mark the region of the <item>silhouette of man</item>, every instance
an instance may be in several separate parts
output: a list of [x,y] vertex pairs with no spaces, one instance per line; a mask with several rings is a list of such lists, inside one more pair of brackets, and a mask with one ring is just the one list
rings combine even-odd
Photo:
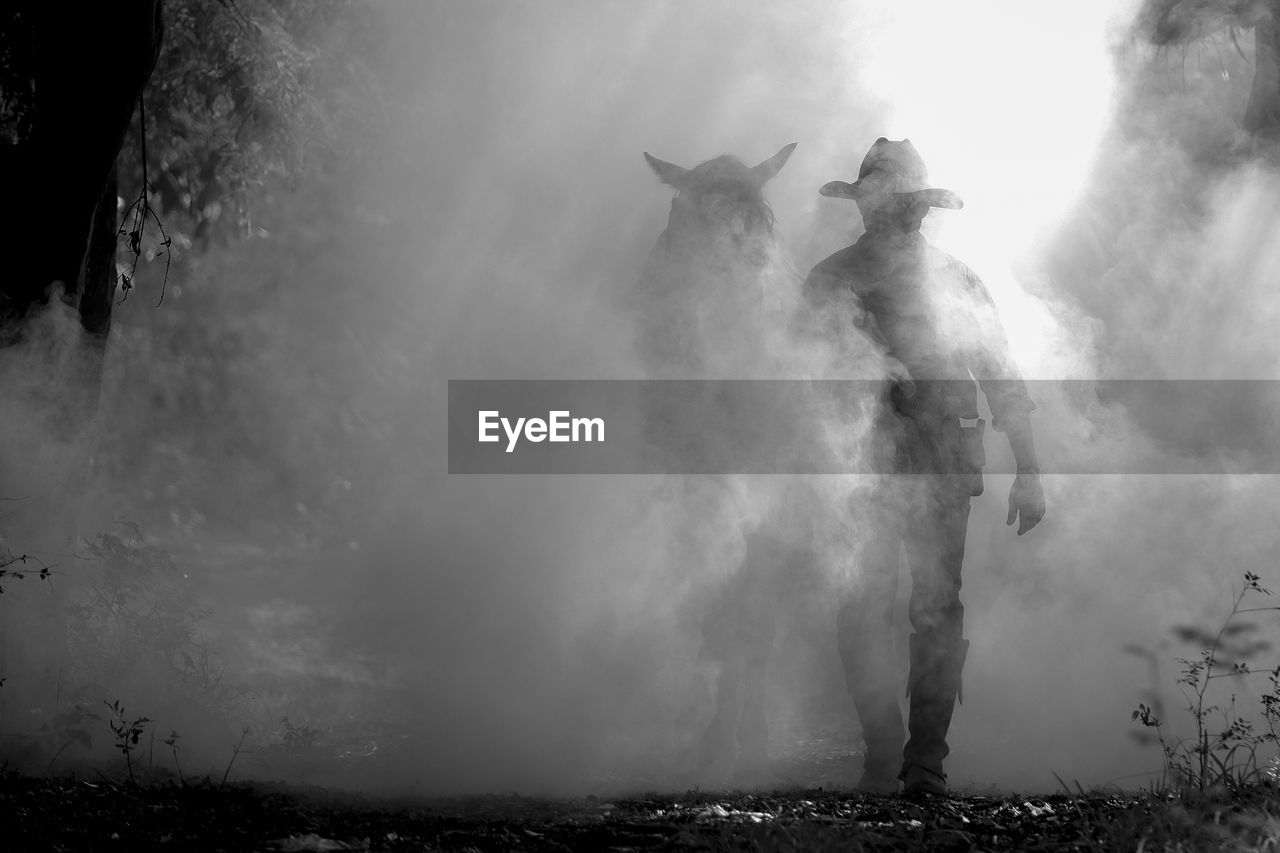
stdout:
[[[1009,498],[1008,524],[1019,521],[1018,534],[1026,533],[1042,519],[1045,508],[1029,417],[1034,407],[1008,355],[1007,342],[990,296],[979,278],[961,262],[928,244],[918,230],[930,207],[959,209],[964,203],[951,191],[930,187],[924,162],[909,140],[878,139],[865,157],[856,183],[830,182],[819,190],[823,196],[856,200],[866,231],[857,242],[820,262],[805,280],[807,304],[820,309],[840,301],[853,306],[855,322],[894,366],[873,434],[881,476],[870,504],[859,569],[860,585],[839,611],[838,641],[847,681],[863,730],[866,749],[860,789],[881,793],[897,792],[900,780],[907,795],[947,792],[943,761],[949,751],[946,738],[956,700],[961,697],[961,674],[967,651],[959,590],[971,496],[982,494],[982,422],[976,404],[980,384],[993,416],[993,428],[1009,438],[1018,470]],[[908,729],[904,733],[901,675],[892,657],[892,610],[902,549],[912,577]]]

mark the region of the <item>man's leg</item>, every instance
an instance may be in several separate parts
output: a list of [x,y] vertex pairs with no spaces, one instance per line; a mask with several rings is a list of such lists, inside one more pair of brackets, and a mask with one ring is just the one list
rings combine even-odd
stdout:
[[845,670],[847,687],[853,699],[862,729],[865,748],[864,770],[858,785],[860,790],[877,793],[895,793],[898,789],[898,778],[905,734],[901,709],[902,678],[893,653],[893,603],[896,595],[899,566],[900,539],[882,526],[863,548],[858,568],[859,587],[852,598],[841,607],[837,620],[838,647]]
[[915,632],[911,638],[911,660],[908,684],[910,737],[904,751],[903,777],[905,793],[945,793],[947,785],[942,763],[950,751],[946,739],[956,702],[961,692],[961,675],[969,642],[963,638],[963,607],[959,596],[970,500],[966,490],[956,489],[952,478],[942,478],[922,500],[924,509],[906,544],[912,579],[910,620]]

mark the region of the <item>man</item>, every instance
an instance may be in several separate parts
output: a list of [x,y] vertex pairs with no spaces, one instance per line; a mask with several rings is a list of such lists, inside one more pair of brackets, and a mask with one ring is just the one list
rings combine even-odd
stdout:
[[[978,419],[976,377],[991,408],[994,429],[1007,434],[1018,468],[1009,497],[1008,524],[1019,520],[1018,535],[1033,528],[1046,512],[1029,418],[1034,407],[1008,356],[1007,343],[988,292],[976,275],[956,259],[930,246],[918,231],[930,207],[958,209],[964,204],[954,193],[929,186],[924,162],[908,139],[896,143],[880,137],[865,156],[856,183],[830,182],[819,190],[823,196],[856,200],[867,232],[854,244],[820,262],[805,282],[806,302],[817,310],[851,302],[855,321],[894,367],[873,436],[882,476],[870,503],[859,570],[861,587],[841,609],[838,624],[839,648],[864,735],[866,754],[860,789],[881,793],[896,792],[900,780],[906,794],[939,794],[947,792],[943,761],[949,751],[946,740],[969,643],[963,637],[963,608],[959,594],[970,498],[982,492],[982,421]],[[910,664],[907,686],[910,737],[904,745],[900,674],[892,659],[892,605],[896,592],[900,549],[905,549],[912,578]]]

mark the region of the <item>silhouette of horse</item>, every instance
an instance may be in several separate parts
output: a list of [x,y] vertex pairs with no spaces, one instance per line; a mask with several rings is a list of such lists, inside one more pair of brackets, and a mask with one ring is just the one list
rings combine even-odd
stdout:
[[781,169],[795,148],[795,142],[752,168],[730,155],[722,155],[689,170],[645,154],[646,161],[662,181],[676,191],[667,225],[652,251],[634,297],[639,301],[637,348],[643,366],[651,378],[723,378],[743,366],[741,336],[760,326],[768,297],[767,284],[775,255],[773,214],[763,194],[763,186]]
[[[772,292],[791,284],[785,264],[780,265],[774,241],[774,217],[762,187],[779,172],[795,148],[794,142],[752,168],[732,156],[722,155],[690,169],[644,154],[646,161],[662,181],[676,191],[666,228],[652,251],[634,297],[637,322],[636,351],[649,378],[674,379],[756,378],[764,372],[769,354],[761,352],[766,328],[777,319],[784,294]],[[714,586],[702,616],[702,658],[718,664],[713,718],[700,739],[696,758],[699,772],[714,775],[733,768],[742,775],[762,770],[767,759],[764,682],[766,662],[775,637],[774,604],[786,565],[800,558],[781,517],[769,511],[763,523],[741,517],[745,502],[752,502],[751,488],[743,479],[729,476],[687,476],[677,486],[682,522],[669,545],[679,566],[718,564],[733,567],[725,581]]]

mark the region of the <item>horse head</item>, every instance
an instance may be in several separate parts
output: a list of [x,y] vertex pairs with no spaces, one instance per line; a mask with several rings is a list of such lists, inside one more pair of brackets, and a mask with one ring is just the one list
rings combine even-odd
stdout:
[[734,156],[722,155],[689,169],[659,159],[646,152],[643,156],[661,181],[676,191],[666,231],[659,245],[669,259],[700,260],[711,266],[721,266],[746,260],[764,263],[761,254],[773,240],[773,214],[763,194],[763,187],[783,166],[796,146],[793,142],[757,165],[750,167]]

